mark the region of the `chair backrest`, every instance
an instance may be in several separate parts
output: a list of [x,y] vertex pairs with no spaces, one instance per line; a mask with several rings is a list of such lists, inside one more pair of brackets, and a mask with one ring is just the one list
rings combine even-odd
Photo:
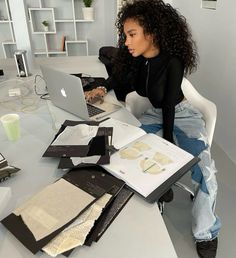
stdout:
[[217,109],[215,104],[211,101],[202,96],[186,78],[183,78],[182,84],[181,87],[184,94],[188,101],[201,112],[205,121],[205,124],[208,137],[208,142],[210,146],[211,146],[213,138],[215,127],[217,115]]
[[[212,102],[204,97],[200,94],[197,91],[191,83],[185,78],[184,77],[182,82],[181,87],[185,96],[188,101],[202,113],[204,121],[205,121],[206,129],[208,137],[208,142],[210,146],[211,146],[213,138],[216,121],[217,113],[216,105]],[[126,97],[125,104],[126,102],[126,107],[135,117],[139,118],[146,110],[152,106],[148,98],[140,96],[134,91],[134,92],[129,93]]]

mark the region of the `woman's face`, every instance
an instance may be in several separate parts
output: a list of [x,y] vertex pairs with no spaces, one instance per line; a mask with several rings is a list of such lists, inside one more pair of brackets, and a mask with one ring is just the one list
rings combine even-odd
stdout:
[[125,21],[124,26],[124,32],[126,36],[125,46],[126,45],[127,46],[130,53],[133,57],[136,57],[142,55],[147,58],[152,57],[156,55],[157,47],[155,47],[153,43],[153,39],[152,35],[148,34],[144,34],[144,32],[143,27],[139,25],[139,23],[135,20],[130,18]]

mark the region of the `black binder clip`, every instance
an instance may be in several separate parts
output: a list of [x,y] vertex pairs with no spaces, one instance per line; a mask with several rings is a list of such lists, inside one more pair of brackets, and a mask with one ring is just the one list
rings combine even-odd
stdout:
[[108,145],[107,147],[106,145],[108,152],[109,150],[110,154],[112,154],[118,151],[120,149],[117,149],[113,146],[115,145]]

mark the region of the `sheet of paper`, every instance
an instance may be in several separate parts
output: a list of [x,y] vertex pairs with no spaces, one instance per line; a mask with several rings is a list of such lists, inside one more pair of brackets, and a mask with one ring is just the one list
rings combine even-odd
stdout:
[[83,245],[87,235],[88,235],[95,222],[99,217],[103,209],[108,202],[111,197],[111,194],[105,194],[98,200],[86,211],[71,225],[62,232],[49,243],[42,249],[49,255],[54,257],[61,253],[65,252],[79,246]]
[[142,136],[146,134],[146,132],[142,129],[138,127],[131,125],[128,124],[112,118],[106,120],[99,125],[99,126],[106,127],[113,127],[113,131],[112,144],[113,144],[115,148],[119,149],[124,146]]
[[15,214],[19,216],[20,215],[25,223],[32,233],[37,241],[45,237],[61,227],[77,216],[81,211],[95,199],[93,196],[87,193],[74,185],[63,179],[61,179],[48,186],[25,203],[14,211]]
[[100,156],[98,155],[93,155],[95,156],[81,157],[70,157],[71,160],[74,166],[76,166],[82,163],[88,163],[97,164],[98,160],[101,158],[101,154]]
[[75,126],[67,126],[64,131],[60,134],[58,136],[55,140],[51,145],[88,145],[89,141],[96,136],[98,130],[98,126],[91,126],[84,124],[79,124]]
[[154,134],[146,134],[135,141],[127,145],[118,151],[111,155],[110,164],[102,166],[107,170],[117,177],[125,181],[127,185],[128,185],[145,197],[146,197],[171,176],[180,169],[188,162],[193,159],[192,155],[173,144]]

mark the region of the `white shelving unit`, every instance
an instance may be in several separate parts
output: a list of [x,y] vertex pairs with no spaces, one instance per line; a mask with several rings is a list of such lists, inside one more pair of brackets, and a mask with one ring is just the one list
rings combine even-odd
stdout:
[[12,58],[13,56],[14,51],[16,48],[15,38],[14,33],[13,26],[11,18],[11,16],[9,8],[8,0],[0,0],[0,42],[2,46],[0,49],[0,58]]
[[[80,35],[79,25],[83,23],[90,23],[95,21],[93,20],[84,20],[82,16],[82,10],[83,0],[25,0],[29,15],[29,21],[31,24],[31,29],[33,45],[35,52],[34,51],[35,56],[45,56],[49,57],[54,56],[89,55],[88,42],[84,35]],[[49,22],[49,31],[44,31],[42,23],[45,20]]]
[[[95,21],[93,20],[84,20],[82,14],[83,0],[25,0],[25,4],[27,11],[30,30],[32,41],[32,46],[34,50],[34,55],[41,57],[61,56],[82,55],[89,55],[89,44],[85,30],[89,30],[89,24]],[[0,58],[5,58],[12,57],[16,46],[13,28],[13,24],[11,20],[11,16],[9,8],[8,0],[0,0],[0,42],[2,46],[0,50]],[[41,21],[47,20],[49,24],[49,30],[45,31]]]

